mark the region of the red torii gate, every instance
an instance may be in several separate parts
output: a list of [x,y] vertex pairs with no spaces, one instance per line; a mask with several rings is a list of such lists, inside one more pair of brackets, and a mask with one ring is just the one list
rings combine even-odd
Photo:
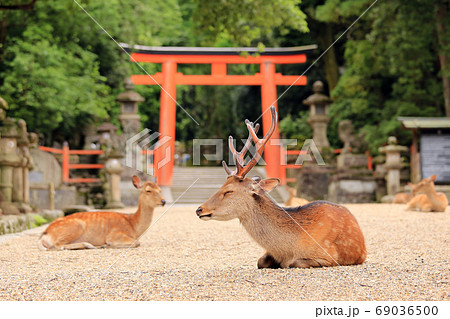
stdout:
[[[265,48],[263,52],[259,52],[257,48],[221,48],[177,47],[162,47],[132,46],[122,43],[121,47],[131,52],[131,62],[162,63],[162,71],[151,76],[145,75],[132,75],[131,79],[135,85],[161,85],[164,90],[161,90],[159,132],[162,136],[171,136],[170,141],[165,143],[154,151],[154,161],[155,165],[169,154],[170,162],[155,171],[161,186],[172,186],[172,180],[174,160],[176,121],[176,85],[256,85],[261,86],[262,107],[262,121],[263,135],[269,130],[271,119],[271,112],[266,112],[272,104],[277,108],[277,85],[306,85],[308,78],[295,75],[283,75],[275,71],[275,64],[293,64],[306,62],[306,54],[316,49],[316,45],[286,48]],[[266,165],[266,172],[268,177],[278,177],[284,185],[286,179],[285,170],[281,168],[281,146],[269,143],[266,145],[264,154]],[[176,71],[178,63],[187,64],[211,64],[211,75],[186,75]],[[227,75],[227,64],[260,64],[260,72],[253,75]],[[272,139],[279,139],[278,124]],[[243,52],[254,55],[242,56]]]

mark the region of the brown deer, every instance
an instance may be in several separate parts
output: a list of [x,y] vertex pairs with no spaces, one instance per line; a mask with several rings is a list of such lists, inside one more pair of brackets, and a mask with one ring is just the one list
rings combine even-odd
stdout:
[[38,242],[39,249],[44,250],[80,249],[97,248],[120,248],[137,247],[140,245],[138,239],[148,228],[152,220],[154,208],[161,205],[165,206],[165,201],[162,196],[160,188],[152,181],[143,182],[136,176],[132,176],[133,185],[140,190],[138,209],[134,214],[125,214],[113,212],[82,212],[59,218],[52,222],[43,233]]
[[[229,146],[234,156],[236,169],[232,172],[223,161],[224,168],[229,175],[224,185],[195,211],[199,218],[203,220],[216,220],[225,221],[237,218],[254,240],[267,251],[258,261],[258,268],[278,268],[297,267],[302,268],[328,266],[362,264],[366,257],[366,249],[363,235],[355,218],[345,207],[325,201],[316,201],[302,207],[284,208],[280,207],[267,196],[267,192],[275,188],[281,182],[275,178],[261,179],[245,177],[256,164],[262,155],[264,147],[275,130],[277,115],[274,106],[271,107],[272,119],[271,127],[263,139],[259,139],[256,135],[259,125],[254,126],[252,122],[245,120],[249,133],[249,137],[240,153],[233,147],[233,137],[229,138]],[[256,146],[256,154],[245,166],[244,157],[253,139]]]
[[303,206],[309,203],[309,201],[305,199],[297,197],[297,190],[294,188],[290,187],[287,185],[285,186],[289,193],[289,198],[285,203],[284,205],[287,207]]
[[408,182],[408,186],[410,190],[410,193],[406,193],[404,192],[398,193],[394,196],[393,203],[396,204],[405,204],[409,202],[416,194],[417,193],[416,188],[417,184],[409,183]]
[[448,205],[448,201],[447,197],[444,193],[435,191],[434,181],[436,180],[436,175],[434,175],[429,178],[425,178],[416,186],[415,191],[423,193],[424,194],[419,194],[413,197],[408,203],[406,210],[415,210],[425,212],[445,212]]

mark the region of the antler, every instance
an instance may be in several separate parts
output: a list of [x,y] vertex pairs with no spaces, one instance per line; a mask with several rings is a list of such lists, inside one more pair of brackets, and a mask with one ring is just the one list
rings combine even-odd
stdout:
[[[222,161],[223,166],[226,171],[228,175],[235,175],[240,177],[244,177],[257,163],[261,157],[265,146],[275,130],[277,121],[277,113],[274,106],[271,106],[270,109],[272,117],[271,127],[263,139],[259,139],[256,135],[259,129],[259,124],[254,125],[251,121],[245,120],[246,125],[249,131],[249,136],[241,151],[238,153],[233,144],[233,138],[231,135],[229,138],[229,146],[235,160],[236,166],[236,171],[231,171],[226,164],[225,161]],[[256,147],[256,152],[255,156],[251,159],[247,165],[244,165],[244,159],[245,155],[249,148],[253,139]]]

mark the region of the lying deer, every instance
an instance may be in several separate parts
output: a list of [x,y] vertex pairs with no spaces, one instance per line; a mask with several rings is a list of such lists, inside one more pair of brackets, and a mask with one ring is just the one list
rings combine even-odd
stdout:
[[448,205],[448,201],[447,197],[444,193],[435,191],[434,181],[436,180],[436,174],[428,178],[423,179],[415,188],[415,192],[421,192],[424,194],[419,194],[413,197],[408,203],[406,210],[416,210],[426,212],[445,212]]
[[135,214],[125,214],[113,212],[84,212],[72,214],[68,216],[59,218],[52,222],[43,233],[38,242],[39,249],[46,250],[78,249],[97,248],[119,248],[138,247],[139,243],[138,239],[148,228],[152,220],[154,208],[160,205],[164,206],[165,202],[161,194],[161,190],[154,182],[148,181],[144,183],[136,176],[132,176],[133,185],[140,190],[138,208]]
[[[275,130],[277,115],[274,106],[271,107],[272,119],[271,127],[263,139],[259,139],[256,134],[259,126],[245,120],[250,135],[241,152],[237,152],[233,145],[233,137],[229,138],[229,147],[234,156],[236,169],[232,172],[223,161],[224,168],[229,175],[224,185],[195,211],[199,218],[203,220],[214,220],[225,221],[238,218],[251,237],[267,251],[258,261],[258,268],[278,268],[297,267],[302,268],[341,265],[350,265],[363,263],[366,257],[366,249],[363,235],[355,218],[345,207],[325,201],[316,201],[302,207],[284,208],[280,207],[268,197],[267,193],[276,187],[280,182],[277,178],[259,179],[253,179],[246,177],[250,170],[255,166],[262,155],[265,146]],[[256,155],[244,166],[244,157],[253,139],[256,146]]]
[[416,194],[417,193],[416,188],[417,184],[408,183],[408,186],[411,191],[410,193],[406,193],[402,192],[403,193],[398,193],[394,196],[393,203],[398,204],[405,204],[409,202]]
[[309,201],[305,199],[297,197],[297,190],[294,188],[290,187],[286,185],[287,186],[285,186],[289,193],[289,198],[284,205],[287,207],[303,206],[309,203]]

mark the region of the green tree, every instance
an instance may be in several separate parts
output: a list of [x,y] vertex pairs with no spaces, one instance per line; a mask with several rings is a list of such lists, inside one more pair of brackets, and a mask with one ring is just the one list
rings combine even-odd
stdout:
[[5,50],[5,56],[11,57],[4,63],[8,71],[3,74],[3,84],[0,89],[0,94],[9,100],[10,110],[14,117],[25,118],[31,130],[36,130],[46,135],[58,130],[68,135],[76,129],[81,118],[105,118],[111,101],[108,97],[110,90],[105,83],[105,78],[98,73],[98,65],[95,54],[86,51],[76,44],[62,48],[52,43],[52,27],[47,24],[36,28],[28,28],[16,42]]
[[[418,1],[392,0],[394,1],[380,1],[354,26],[345,45],[345,71],[332,94],[335,99],[330,111],[332,118],[331,129],[335,131],[340,120],[351,119],[357,129],[364,131],[373,152],[392,135],[400,136],[402,143],[408,143],[409,133],[400,129],[400,124],[397,120],[397,116],[444,116],[442,83],[439,75],[440,69],[437,60],[438,56],[434,5],[436,1]],[[327,0],[323,6],[317,8],[317,14],[327,21],[334,21],[340,18],[357,17],[373,2],[362,0],[353,0],[343,1]],[[331,141],[335,146],[340,144],[333,136]]]
[[[0,93],[11,105],[10,116],[22,117],[27,121],[30,130],[39,131],[49,137],[63,139],[79,134],[83,127],[91,121],[105,120],[109,117],[117,123],[118,105],[113,98],[122,88],[123,79],[130,74],[132,64],[129,59],[121,50],[91,19],[73,0],[37,0],[29,10],[10,10],[11,6],[26,2],[9,1],[7,10],[0,12],[1,30],[1,46],[3,53],[0,59]],[[176,44],[181,34],[181,17],[177,0],[129,1],[113,0],[106,3],[100,0],[78,1],[118,42],[143,43],[150,45]]]
[[282,33],[286,33],[291,29],[295,29],[307,32],[306,16],[299,7],[300,0],[234,0],[222,1],[194,0],[195,5],[193,13],[194,25],[203,37],[203,45],[211,45],[216,44],[218,40],[228,39],[234,45],[248,46],[259,44],[262,48],[266,43],[261,42],[262,39],[273,39],[273,31],[277,30]]

